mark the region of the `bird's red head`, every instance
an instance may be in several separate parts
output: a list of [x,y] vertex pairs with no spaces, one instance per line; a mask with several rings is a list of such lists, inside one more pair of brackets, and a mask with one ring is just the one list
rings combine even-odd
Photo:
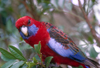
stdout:
[[24,26],[22,25],[29,26],[30,26],[36,22],[37,21],[28,16],[24,16],[24,17],[19,18],[16,22],[15,24],[16,28],[20,30],[20,27]]
[[[30,45],[30,39],[32,43],[33,42],[37,40],[37,42],[42,41],[40,40],[45,39],[49,37],[49,33],[47,31],[46,27],[41,24],[41,22],[37,21],[32,18],[28,16],[23,16],[25,17],[22,17],[17,20],[15,25],[17,29],[18,29],[20,34],[24,40],[28,42]],[[43,36],[44,35],[46,36]]]

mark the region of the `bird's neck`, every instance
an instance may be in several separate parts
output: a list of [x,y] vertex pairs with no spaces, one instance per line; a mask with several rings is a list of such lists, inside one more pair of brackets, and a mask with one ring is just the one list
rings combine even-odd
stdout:
[[43,46],[44,44],[45,46],[46,42],[47,44],[50,38],[50,36],[46,28],[44,27],[46,26],[41,26],[38,31],[36,35],[35,36],[31,36],[28,40],[25,40],[27,43],[34,47],[34,44],[38,44],[39,42],[40,41]]

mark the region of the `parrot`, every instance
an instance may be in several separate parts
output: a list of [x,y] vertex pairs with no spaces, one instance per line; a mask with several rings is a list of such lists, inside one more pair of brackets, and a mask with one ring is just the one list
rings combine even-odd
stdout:
[[41,22],[34,19],[29,16],[24,16],[20,18],[16,21],[15,25],[24,41],[34,48],[34,44],[38,44],[40,41],[41,45],[41,48],[40,52],[42,53],[42,60],[44,61],[46,57],[53,56],[53,58],[51,62],[55,63],[59,65],[62,64],[69,65],[75,67],[79,67],[80,65],[84,67],[82,68],[92,68],[90,67],[100,68],[98,67],[99,63],[90,58],[87,57],[82,51],[71,39],[72,38],[67,37],[69,36],[67,35],[55,26],[47,22]]

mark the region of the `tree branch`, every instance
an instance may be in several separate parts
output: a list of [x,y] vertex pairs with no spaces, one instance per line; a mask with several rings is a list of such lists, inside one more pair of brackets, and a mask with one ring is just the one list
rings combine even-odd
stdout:
[[30,4],[30,10],[35,13],[32,14],[34,15],[34,19],[39,20],[40,20],[40,14],[39,16],[36,10],[36,6],[32,3],[35,2],[33,0],[29,0]]
[[22,0],[24,1],[21,1],[24,5],[26,9],[26,11],[30,13],[34,19],[34,15],[33,14],[28,7],[26,3],[26,0]]
[[[99,44],[100,42],[100,38],[98,36],[97,38],[96,32],[93,28],[92,25],[91,25],[89,20],[85,12],[82,7],[80,0],[78,0],[79,6],[83,14],[87,24],[88,24],[89,27],[92,34],[92,35]],[[99,46],[100,48],[100,45]]]
[[83,8],[85,11],[86,1],[86,0],[84,0]]
[[[25,7],[27,12],[30,13],[30,14],[34,19],[39,20],[40,18],[37,14],[35,10],[37,9],[33,9],[34,6],[31,6],[31,11],[30,9],[26,3],[26,0],[21,0],[23,1],[19,0],[22,4],[23,2],[23,4]],[[32,5],[32,3],[30,4]]]

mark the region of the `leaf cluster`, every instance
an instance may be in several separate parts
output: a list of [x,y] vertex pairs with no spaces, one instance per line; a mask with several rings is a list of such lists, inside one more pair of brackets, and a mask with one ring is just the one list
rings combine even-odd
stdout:
[[9,48],[10,52],[2,48],[0,48],[1,55],[1,59],[7,62],[0,68],[35,68],[36,66],[39,67],[46,67],[44,68],[48,67],[53,57],[51,56],[47,57],[44,62],[46,63],[44,64],[43,65],[42,57],[42,53],[40,52],[41,48],[41,44],[39,42],[39,44],[34,46],[36,51],[40,57],[38,60],[36,57],[33,57],[31,61],[29,63],[27,60],[23,55],[19,49],[13,46],[9,45]]

